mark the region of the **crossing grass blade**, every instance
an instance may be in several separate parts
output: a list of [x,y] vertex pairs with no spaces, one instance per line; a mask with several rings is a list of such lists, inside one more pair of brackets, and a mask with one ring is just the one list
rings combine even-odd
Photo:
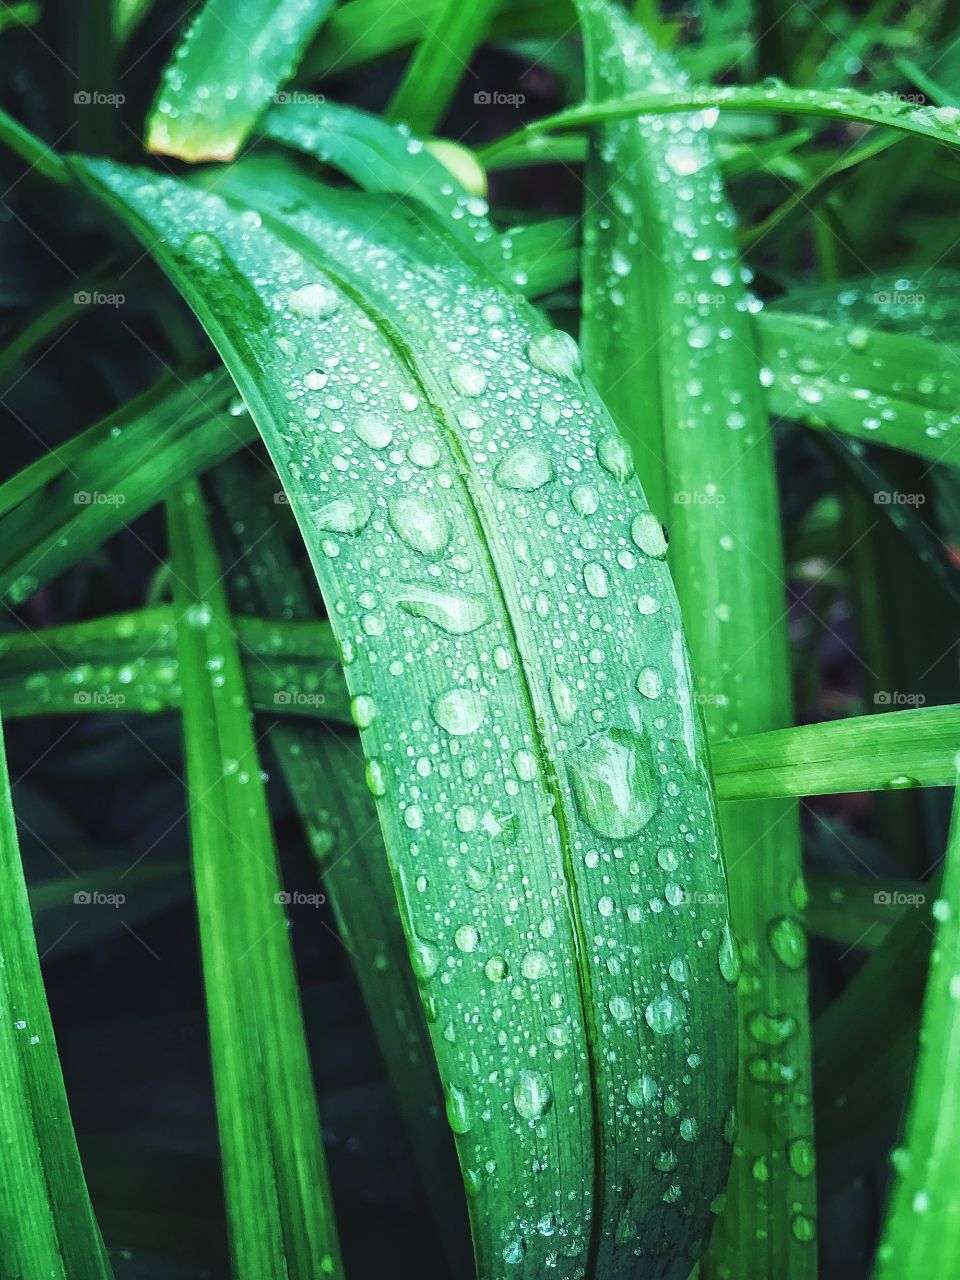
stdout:
[[178,618],[177,647],[184,693],[182,708],[191,845],[231,1256],[235,1280],[303,1280],[343,1275],[319,1122],[271,824],[236,639],[198,483],[194,480],[169,502],[170,547]]
[[[176,647],[177,616],[171,606],[160,606],[62,626],[0,634],[0,703],[8,719],[40,714],[159,713],[179,707],[182,694],[181,676]],[[277,714],[324,718],[340,724],[352,724],[349,702],[339,663],[339,650],[327,622],[280,622],[240,616],[235,628],[251,701],[256,708]]]
[[[443,119],[476,48],[482,41],[492,15],[500,5],[500,0],[481,0],[465,5],[459,0],[445,0],[415,51],[390,101],[386,113],[389,119],[403,121],[417,132],[432,133]],[[483,87],[474,79],[481,92]]]
[[[782,727],[792,720],[780,524],[772,449],[733,227],[709,143],[709,117],[690,115],[616,121],[595,132],[587,167],[582,331],[587,368],[611,403],[650,489],[652,509],[669,527],[671,563],[690,643],[697,690],[711,740]],[[742,1065],[738,1098],[739,1129],[725,1208],[701,1267],[703,1276],[796,1280],[816,1273],[815,1190],[811,1164],[790,1154],[812,1149],[813,1132],[800,835],[796,804],[786,799],[749,806],[725,804],[721,811],[733,926],[744,947],[744,971],[738,987]],[[680,102],[692,96],[671,58],[606,0],[579,0],[590,98],[629,96],[642,85]]]
[[718,796],[728,801],[918,787],[953,785],[954,759],[960,736],[960,704],[897,711],[784,729],[713,743],[711,749]]
[[955,1258],[960,1250],[960,1203],[958,1187],[955,1084],[960,1045],[960,1021],[957,1010],[960,956],[960,805],[956,796],[940,895],[933,907],[935,933],[922,1012],[918,1055],[902,1150],[895,1159],[895,1179],[873,1274],[879,1280],[897,1280],[901,1277],[935,1272],[947,1258]]
[[789,311],[789,299],[764,312],[759,327],[769,410],[778,417],[788,417],[814,427],[825,427],[858,439],[906,451],[934,462],[960,463],[960,422],[956,409],[960,378],[952,349],[937,340],[884,331],[868,324],[841,325],[816,316]]
[[528,123],[522,134],[511,135],[488,152],[494,155],[500,146],[513,145],[519,137],[533,138],[543,134],[582,129],[593,125],[631,119],[644,115],[688,114],[728,110],[777,113],[887,127],[953,147],[960,145],[960,108],[915,107],[843,88],[828,91],[786,86],[742,85],[717,88],[679,84],[670,89],[667,85],[655,90],[620,92],[614,87],[602,98],[595,91],[587,102]]
[[179,42],[148,119],[147,149],[191,162],[232,159],[284,82],[293,74],[301,55],[333,7],[332,0],[207,0]]
[[184,382],[178,377],[165,379],[54,454],[56,466],[41,458],[34,467],[10,480],[0,491],[0,510],[7,510],[0,524],[0,596],[15,606],[101,545],[106,539],[157,503],[176,485],[249,443],[256,431],[222,370]]
[[0,1183],[0,1269],[4,1276],[41,1276],[56,1280],[112,1280],[112,1272],[92,1210],[76,1144],[45,992],[20,856],[4,748],[0,734],[0,1039]]
[[580,375],[575,345],[463,259],[456,241],[411,223],[382,201],[327,188],[295,174],[265,190],[254,166],[234,167],[215,196],[108,162],[75,161],[87,184],[151,247],[217,345],[263,434],[288,493],[340,643],[414,972],[419,982],[464,1176],[480,1276],[517,1275],[609,1275],[640,1258],[660,1276],[684,1277],[705,1233],[732,1135],[734,955],[727,925],[712,805],[664,548],[636,484],[628,451]]

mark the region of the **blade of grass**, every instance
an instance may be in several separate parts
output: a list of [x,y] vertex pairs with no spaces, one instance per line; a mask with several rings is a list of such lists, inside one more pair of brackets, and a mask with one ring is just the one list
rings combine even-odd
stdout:
[[[792,719],[780,525],[772,446],[729,209],[709,143],[708,119],[691,115],[618,122],[596,131],[588,160],[582,328],[587,367],[617,414],[651,490],[651,507],[669,526],[671,564],[690,641],[697,694],[711,740],[780,727]],[[800,836],[797,806],[779,799],[754,807],[728,804],[720,808],[733,926],[744,947],[744,971],[737,989],[742,1042],[747,1060],[738,1091],[739,1128],[726,1204],[701,1267],[704,1277],[807,1278],[815,1273],[815,1188],[811,1170],[789,1155],[812,1144],[812,1116]],[[681,102],[691,95],[670,56],[605,0],[584,0],[578,5],[584,37],[588,93],[595,99],[652,83]],[[756,1033],[768,1017],[790,1029],[774,1047]]]
[[280,86],[293,74],[303,52],[334,6],[329,0],[206,0],[180,41],[147,121],[147,149],[191,162],[233,159]]
[[[290,495],[341,646],[408,942],[465,1174],[480,1275],[540,1276],[561,1240],[563,1271],[600,1275],[644,1255],[667,1274],[682,1275],[690,1261],[662,1257],[701,1238],[721,1178],[733,1072],[732,977],[713,819],[670,585],[621,440],[579,376],[573,344],[463,260],[457,241],[410,222],[385,202],[296,178],[264,188],[253,165],[234,167],[215,199],[167,179],[103,162],[77,162],[91,187],[145,240],[193,306],[241,387]],[[614,848],[639,852],[639,831],[663,859],[615,858]],[[556,620],[558,649],[543,645],[544,612]],[[710,1059],[709,1080],[688,1063],[694,1045]],[[669,1149],[676,1156],[657,1169],[650,1152]],[[694,848],[679,834],[678,821],[698,832]],[[574,480],[568,464],[574,440],[581,469]],[[661,774],[652,767],[654,739],[662,744]],[[592,559],[582,563],[580,537],[591,542]],[[543,429],[559,412],[564,431]]]
[[[0,635],[0,703],[8,719],[42,714],[157,713],[179,707],[182,689],[177,655],[175,612],[168,606],[160,606],[74,624]],[[327,622],[280,622],[242,617],[236,619],[236,630],[252,704],[275,714],[320,717],[344,724],[352,724],[348,696],[339,665],[338,648]]]
[[[419,133],[432,133],[443,119],[476,48],[483,39],[493,14],[500,5],[500,0],[476,0],[466,5],[459,0],[444,0],[419,43],[386,109],[387,119],[403,121]],[[482,89],[474,76],[475,83]]]
[[960,969],[960,801],[955,799],[940,896],[932,908],[934,937],[921,1019],[919,1049],[905,1129],[904,1154],[895,1164],[896,1174],[873,1274],[878,1280],[934,1273],[946,1260],[960,1255],[960,1185],[958,1181],[958,1128],[956,1078],[960,1049],[960,1018],[957,999]]
[[730,110],[771,112],[886,127],[951,146],[960,146],[960,108],[914,107],[888,99],[874,98],[852,89],[818,90],[779,85],[732,86],[720,88],[681,84],[656,91],[614,92],[610,97],[587,102],[526,124],[524,130],[495,142],[480,154],[485,164],[503,147],[513,147],[520,138],[580,129],[594,125],[652,115]]
[[273,837],[236,638],[198,484],[193,481],[169,502],[170,541],[178,625],[177,648],[184,691],[182,706],[192,857],[231,1254],[236,1280],[313,1280],[322,1275],[341,1276],[342,1270],[319,1121]]
[[760,733],[712,743],[711,751],[719,798],[729,801],[917,787],[953,785],[953,759],[960,739],[960,704],[922,707]]
[[21,862],[3,744],[0,733],[0,1075],[0,1186],[0,1271],[6,1276],[41,1276],[55,1280],[111,1280],[112,1272],[89,1200],[69,1110],[47,1002]]
[[469,194],[450,172],[407,128],[355,108],[327,102],[320,104],[293,104],[274,108],[264,119],[261,132],[268,138],[307,153],[347,174],[359,187],[369,191],[388,192],[414,198],[440,214],[453,229],[460,226],[474,239],[492,238],[493,230],[486,216],[486,201]]
[[158,503],[177,484],[212,465],[249,442],[256,431],[223,370],[184,383],[179,377],[162,381],[102,421],[85,436],[83,446],[72,444],[57,452],[57,475],[42,458],[33,469],[14,478],[0,492],[2,506],[17,503],[0,523],[0,594],[11,604],[17,604],[90,553],[121,528]]

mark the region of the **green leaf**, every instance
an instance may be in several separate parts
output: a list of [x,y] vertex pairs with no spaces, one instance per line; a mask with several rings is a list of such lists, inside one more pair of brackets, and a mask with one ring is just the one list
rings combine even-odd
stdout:
[[11,604],[20,603],[157,503],[178,484],[247,444],[255,433],[252,424],[222,370],[185,382],[177,376],[167,377],[56,453],[57,467],[42,459],[0,488],[0,510],[11,507],[0,524],[0,594]]
[[[697,691],[711,740],[780,727],[792,720],[780,525],[772,446],[730,210],[709,143],[708,119],[700,115],[614,121],[595,131],[587,165],[582,335],[587,368],[630,441],[655,514],[669,526],[671,564],[689,638]],[[741,1074],[737,1108],[740,1122],[728,1195],[702,1268],[704,1276],[795,1280],[815,1273],[815,1181],[787,1159],[790,1142],[813,1140],[809,1043],[799,824],[796,804],[780,800],[756,808],[728,805],[720,809],[734,930],[744,945],[744,976],[737,987],[742,1043],[756,1062]],[[580,0],[588,93],[594,100],[652,84],[681,102],[689,95],[672,58],[605,0]],[[776,1015],[791,1030],[773,1050],[754,1035],[759,1019]]]
[[110,1280],[112,1272],[92,1210],[80,1162],[47,1003],[21,863],[3,744],[0,734],[0,1078],[0,1186],[0,1269],[4,1276],[42,1277],[52,1280]]
[[192,858],[233,1272],[237,1280],[309,1280],[342,1273],[327,1172],[272,830],[236,639],[198,484],[194,481],[169,503],[171,555],[179,626],[176,640],[184,692],[182,707]]
[[815,427],[825,427],[865,441],[907,451],[932,461],[960,465],[960,421],[956,408],[960,394],[960,375],[954,350],[941,341],[886,331],[865,323],[840,324],[817,316],[791,311],[789,295],[758,317],[769,409],[774,415],[793,419]]
[[[476,48],[483,39],[493,13],[500,7],[500,0],[477,0],[465,5],[461,0],[444,0],[415,51],[387,108],[388,118],[405,122],[417,132],[432,133],[444,117],[464,73],[469,71],[468,65]],[[481,92],[485,91],[474,74],[470,82]]]
[[[44,714],[155,713],[178,708],[182,697],[181,676],[176,647],[177,624],[174,609],[164,605],[62,626],[0,634],[0,703],[8,719]],[[251,700],[256,708],[277,714],[316,717],[352,724],[337,646],[327,622],[285,622],[239,617],[235,627]]]
[[296,104],[276,107],[266,116],[261,129],[266,137],[305,152],[345,173],[360,187],[369,191],[394,193],[419,200],[444,217],[453,229],[461,223],[472,236],[494,234],[486,217],[486,201],[469,195],[446,167],[404,126],[394,125],[356,108],[325,102],[321,104]]
[[958,1183],[958,1137],[954,1103],[960,1039],[960,1014],[958,1010],[958,953],[960,949],[960,803],[955,800],[940,897],[933,907],[935,933],[921,1020],[919,1048],[902,1151],[894,1166],[896,1174],[873,1275],[879,1280],[891,1280],[941,1271],[945,1260],[960,1257],[960,1187]]
[[539,1276],[555,1259],[559,1275],[615,1273],[640,1256],[669,1275],[685,1275],[723,1176],[733,1078],[732,977],[716,830],[673,594],[624,444],[579,375],[575,344],[462,260],[460,248],[375,198],[328,189],[294,175],[266,190],[248,165],[226,175],[218,197],[105,162],[77,162],[90,186],[144,239],[194,308],[242,390],[291,499],[341,647],[402,917],[465,1175],[479,1275]]
[[[521,134],[510,135],[488,151],[488,157],[502,146],[513,145],[519,137],[532,138],[541,134],[581,129],[589,125],[633,119],[643,115],[710,113],[721,110],[762,111],[884,126],[951,146],[960,146],[960,107],[913,107],[890,98],[875,98],[852,89],[823,90],[791,87],[784,84],[722,87],[678,85],[673,89],[665,85],[655,91],[624,91],[610,85],[610,95],[602,98],[594,91],[590,101],[529,123]],[[689,176],[673,167],[690,165],[677,151],[673,153],[674,166],[667,167],[678,176]]]
[[148,119],[147,149],[191,162],[233,159],[280,86],[292,75],[305,48],[331,11],[333,0],[206,0],[178,45]]
[[[416,4],[398,4],[393,0],[352,0],[335,11],[320,40],[312,47],[304,61],[304,71],[308,78],[334,72],[341,74],[417,42],[426,37],[445,9],[448,0],[417,0]],[[568,0],[512,0],[502,5],[491,26],[491,37],[510,38],[531,35],[540,37],[551,32],[561,36],[569,31],[572,19],[572,7]]]
[[755,734],[712,744],[711,751],[718,794],[722,800],[758,800],[773,797],[798,796],[953,784],[954,758],[960,738],[960,704],[915,708]]

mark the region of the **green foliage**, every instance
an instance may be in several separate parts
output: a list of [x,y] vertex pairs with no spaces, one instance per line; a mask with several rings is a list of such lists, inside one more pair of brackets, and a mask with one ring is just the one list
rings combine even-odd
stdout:
[[[946,801],[957,780],[960,493],[956,478],[960,272],[954,213],[959,114],[948,90],[957,6],[805,8],[728,1],[689,8],[592,0],[459,4],[446,0],[207,0],[186,12],[160,0],[93,0],[88,22],[63,4],[8,6],[0,36],[18,67],[1,105],[0,403],[9,450],[0,484],[0,696],[16,787],[0,776],[0,1270],[9,1280],[316,1280],[325,1275],[687,1280],[907,1277],[956,1271],[957,839]],[[863,1185],[886,1216],[850,1207]]]

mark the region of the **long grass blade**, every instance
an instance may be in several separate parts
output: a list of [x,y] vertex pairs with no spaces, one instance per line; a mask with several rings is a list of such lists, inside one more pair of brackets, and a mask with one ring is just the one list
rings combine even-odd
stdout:
[[686,1273],[676,1242],[701,1240],[723,1170],[733,1077],[732,977],[716,833],[672,591],[662,561],[663,547],[634,481],[628,451],[579,375],[575,346],[463,260],[456,243],[408,221],[377,199],[325,188],[296,175],[265,190],[254,165],[226,174],[219,198],[107,162],[82,162],[85,180],[145,241],[191,303],[238,383],[287,487],[341,646],[415,974],[418,978],[465,1176],[480,1276],[603,1273],[642,1258],[666,1277]]
[[342,1272],[320,1128],[272,831],[236,639],[198,483],[193,482],[169,502],[171,553],[179,625],[177,647],[185,694],[182,705],[192,856],[231,1253],[236,1280],[310,1280]]
[[20,856],[3,743],[0,734],[0,1075],[0,1187],[0,1270],[5,1277],[42,1277],[52,1280],[112,1280],[112,1272],[88,1196],[67,1101],[41,971]]
[[913,708],[745,736],[739,739],[714,742],[711,749],[719,798],[737,800],[932,786],[953,785],[954,759],[960,735],[960,704],[945,706]]
[[[614,408],[645,477],[651,475],[651,507],[669,528],[671,563],[690,640],[697,693],[711,740],[781,727],[791,721],[782,549],[770,427],[766,416],[733,229],[703,114],[615,122],[596,132],[588,164],[587,189],[595,194],[586,211],[583,271],[583,337],[587,367]],[[812,1170],[789,1158],[794,1143],[811,1144],[813,1134],[799,821],[794,802],[774,800],[753,806],[725,804],[721,811],[733,924],[744,951],[744,970],[738,986],[741,1043],[748,1067],[741,1071],[738,1099],[739,1128],[726,1204],[702,1264],[703,1276],[793,1280],[815,1274],[815,1191]],[[588,92],[594,100],[654,84],[660,93],[686,100],[686,83],[670,57],[606,0],[584,0],[578,5],[584,35]],[[774,1048],[756,1034],[767,1017],[790,1030]]]
[[958,1157],[956,1098],[956,1076],[960,1050],[960,1019],[957,1000],[960,962],[960,803],[955,801],[940,897],[933,908],[935,934],[922,1013],[918,1059],[914,1077],[902,1153],[896,1165],[896,1177],[873,1273],[877,1280],[891,1280],[937,1272],[946,1260],[960,1257],[960,1190],[957,1165]]

